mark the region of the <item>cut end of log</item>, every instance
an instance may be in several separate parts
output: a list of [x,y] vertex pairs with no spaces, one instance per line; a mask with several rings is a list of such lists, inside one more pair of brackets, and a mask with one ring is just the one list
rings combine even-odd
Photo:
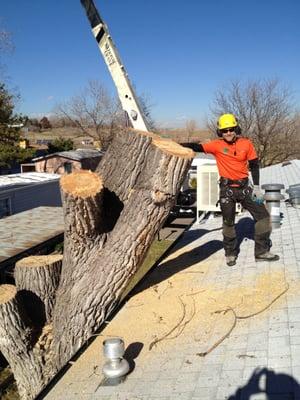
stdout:
[[73,173],[62,176],[60,183],[62,190],[76,197],[85,198],[94,196],[98,193],[103,189],[103,182],[100,176],[90,171],[86,170],[80,170],[82,171],[77,171]]
[[8,302],[13,299],[16,295],[17,291],[15,286],[6,284],[2,284],[4,285],[0,285],[0,304],[3,304]]
[[173,155],[178,157],[191,159],[195,157],[196,155],[193,150],[184,147],[170,139],[164,139],[157,136],[153,139],[152,143],[162,151],[170,155]]
[[63,256],[60,254],[52,254],[54,255],[50,255],[32,256],[26,257],[20,260],[16,263],[16,267],[23,267],[36,268],[43,267],[46,265],[52,265],[62,260]]
[[147,136],[151,138],[152,139],[152,143],[162,151],[170,155],[173,155],[179,157],[190,159],[194,158],[196,155],[194,151],[192,149],[186,148],[175,142],[171,139],[167,138],[163,138],[155,133],[135,130],[132,129],[132,133],[139,134],[143,136]]
[[153,139],[162,139],[160,138],[162,137],[157,134],[147,131],[143,131],[132,129],[130,130],[135,134],[139,134],[139,135],[151,137]]

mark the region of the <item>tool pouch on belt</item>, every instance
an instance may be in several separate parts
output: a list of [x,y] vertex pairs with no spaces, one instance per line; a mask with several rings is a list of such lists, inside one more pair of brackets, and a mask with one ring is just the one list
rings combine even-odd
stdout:
[[221,177],[219,182],[220,188],[220,198],[231,198],[235,200],[235,201],[239,201],[243,200],[246,196],[251,195],[252,191],[251,187],[249,185],[249,179],[247,178],[242,179],[238,180],[233,180],[226,178]]

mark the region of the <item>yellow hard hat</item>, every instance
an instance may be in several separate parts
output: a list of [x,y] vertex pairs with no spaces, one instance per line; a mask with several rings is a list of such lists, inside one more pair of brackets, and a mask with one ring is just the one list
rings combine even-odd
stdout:
[[238,125],[235,116],[232,114],[224,114],[220,116],[218,122],[218,129],[221,130],[223,129],[236,127]]

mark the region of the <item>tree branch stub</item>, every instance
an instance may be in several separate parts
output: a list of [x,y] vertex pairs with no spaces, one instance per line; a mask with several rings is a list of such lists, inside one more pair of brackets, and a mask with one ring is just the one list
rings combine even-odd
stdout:
[[23,297],[24,305],[27,303],[28,309],[36,314],[36,318],[42,326],[46,322],[50,322],[52,318],[52,312],[55,302],[56,292],[60,278],[63,256],[59,254],[54,255],[32,256],[21,259],[16,263],[14,275],[17,289]]
[[71,195],[76,198],[81,198],[83,199],[96,196],[96,194],[101,192],[103,188],[103,184],[102,180],[100,176],[90,171],[84,170],[80,170],[82,171],[77,171],[73,173],[62,176],[60,181],[61,187],[64,193]]
[[15,297],[17,292],[15,286],[6,284],[2,285],[0,285],[0,305],[4,304],[10,301]]
[[100,234],[104,232],[105,226],[102,206],[103,202],[103,196],[104,192],[103,181],[100,175],[86,170],[83,170],[62,176],[60,183],[64,210],[65,230],[65,234],[72,239],[73,243],[86,243],[91,240],[93,240]]

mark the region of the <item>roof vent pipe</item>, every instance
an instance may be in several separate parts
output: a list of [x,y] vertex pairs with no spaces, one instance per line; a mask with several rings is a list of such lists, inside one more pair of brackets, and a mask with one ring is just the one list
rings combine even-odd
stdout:
[[284,195],[281,194],[281,189],[285,189],[283,184],[265,184],[260,187],[265,190],[265,193],[264,198],[266,202],[266,206],[270,214],[271,218],[272,228],[277,229],[275,228],[280,228],[281,224],[280,201],[280,200],[284,199]]
[[103,367],[103,373],[106,379],[112,380],[119,383],[121,382],[123,377],[129,372],[129,364],[127,360],[123,358],[125,350],[124,346],[124,342],[121,338],[118,337],[106,339],[103,343],[103,349],[104,355],[107,359],[107,361]]

